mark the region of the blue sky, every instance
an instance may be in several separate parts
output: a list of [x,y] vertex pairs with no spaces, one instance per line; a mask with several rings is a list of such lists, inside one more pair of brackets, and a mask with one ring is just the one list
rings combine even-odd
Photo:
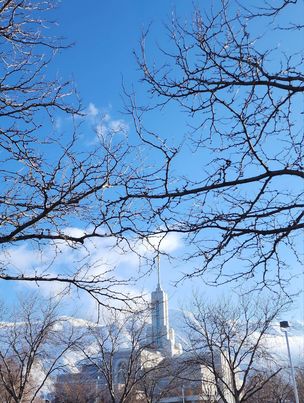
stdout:
[[[73,75],[84,103],[93,101],[100,107],[112,106],[115,111],[119,110],[121,106],[121,81],[123,76],[127,82],[137,81],[138,75],[135,59],[132,53],[138,46],[142,31],[152,24],[152,28],[163,34],[162,24],[169,20],[172,10],[177,6],[171,1],[160,1],[150,2],[137,0],[127,1],[115,1],[105,2],[94,0],[87,2],[85,8],[82,2],[76,1],[72,3],[66,0],[62,2],[58,10],[59,31],[76,45],[63,54],[60,65],[60,71],[65,75]],[[179,2],[177,9],[182,13],[188,13],[191,9],[189,2]],[[155,42],[162,38],[158,37]]]
[[[73,46],[57,55],[53,64],[49,67],[50,71],[56,73],[64,78],[72,78],[80,95],[82,104],[84,108],[96,109],[110,115],[113,122],[125,121],[130,125],[127,117],[121,113],[123,109],[122,90],[121,84],[123,79],[129,89],[134,84],[140,97],[144,100],[146,95],[138,80],[140,76],[133,52],[138,50],[141,34],[151,23],[151,35],[149,40],[150,58],[158,54],[154,49],[160,44],[166,43],[166,33],[164,29],[164,24],[169,22],[173,11],[184,19],[191,19],[192,1],[177,1],[158,0],[153,2],[140,0],[114,0],[108,1],[90,0],[85,3],[79,0],[62,0],[58,8],[54,13],[54,18],[58,21],[58,25],[53,31],[65,37]],[[183,264],[162,259],[162,272],[163,282],[169,293],[173,306],[177,307],[194,289],[215,298],[225,292],[228,288],[209,289],[197,279],[174,288],[172,283],[177,277],[176,273],[184,270]],[[181,136],[185,127],[183,120],[183,115],[176,115],[174,108],[169,109],[158,118],[161,123],[160,127],[172,138],[177,135]],[[156,275],[152,274],[137,285],[147,290],[154,288]],[[183,248],[182,241],[177,237],[173,237],[170,247],[177,252]],[[301,297],[299,303],[300,309],[296,309],[295,315],[303,317],[304,303]],[[137,261],[133,261],[132,266],[136,270]],[[121,271],[126,263],[120,261]],[[6,289],[11,288],[6,284],[0,286]],[[89,126],[81,130],[90,130]]]
[[[129,119],[120,113],[123,109],[122,91],[121,84],[123,79],[129,89],[133,83],[140,98],[145,101],[145,92],[143,87],[138,81],[140,75],[133,52],[138,51],[141,33],[150,26],[151,34],[148,39],[149,59],[158,58],[159,54],[156,49],[158,45],[169,46],[164,24],[169,23],[174,11],[183,20],[191,21],[193,7],[193,3],[189,1],[156,1],[152,2],[136,0],[132,1],[118,1],[102,2],[98,0],[92,0],[84,7],[82,2],[78,1],[73,2],[73,7],[69,1],[63,0],[57,11],[58,29],[60,33],[75,45],[65,52],[57,59],[56,67],[64,77],[72,76],[79,92],[84,106],[92,104],[110,114],[113,119]],[[176,114],[174,108],[168,108],[156,123],[170,137],[181,136],[186,129],[182,114]],[[196,280],[191,283],[178,289],[170,287],[174,304],[178,303],[178,295],[181,289],[191,292],[192,287],[202,289],[212,296],[221,294],[225,289],[208,290]],[[169,280],[175,278],[175,271],[183,270],[183,265],[162,261],[164,281],[169,288]],[[290,47],[290,43],[282,34],[280,46]],[[266,46],[272,39],[268,37],[264,37],[263,42]],[[255,28],[259,31],[259,24],[255,22]],[[292,8],[290,17],[295,18]],[[301,44],[297,42],[292,46],[296,47]],[[197,2],[199,6],[207,3]],[[166,273],[172,273],[168,278]],[[153,275],[151,279],[153,285]]]

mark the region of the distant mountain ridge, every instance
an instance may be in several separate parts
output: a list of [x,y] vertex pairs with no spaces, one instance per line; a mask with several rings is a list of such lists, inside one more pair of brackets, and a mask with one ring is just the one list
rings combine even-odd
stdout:
[[[304,321],[298,320],[289,321],[288,336],[292,357],[295,365],[304,361]],[[267,333],[267,343],[270,349],[277,355],[279,360],[286,361],[287,359],[287,347],[284,333],[280,328],[279,321],[275,321]],[[184,345],[187,343],[187,331],[184,324],[184,313],[180,310],[174,309],[169,310],[170,325],[174,328],[177,341]],[[192,314],[186,312],[185,314]]]

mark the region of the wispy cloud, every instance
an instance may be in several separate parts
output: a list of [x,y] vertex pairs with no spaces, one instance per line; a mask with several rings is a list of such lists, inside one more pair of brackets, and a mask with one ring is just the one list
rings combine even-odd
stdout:
[[99,113],[99,109],[96,107],[94,103],[90,102],[85,112],[88,117],[92,117],[93,118],[97,117]]
[[[104,275],[105,280],[110,276],[114,276],[117,280],[126,282],[116,286],[115,291],[134,297],[145,293],[143,282],[137,282],[136,278],[142,274],[140,266],[141,262],[138,254],[150,256],[154,251],[153,247],[159,247],[162,253],[171,252],[181,247],[181,240],[178,235],[170,234],[163,239],[156,237],[135,246],[135,251],[125,251],[117,246],[114,238],[89,240],[84,247],[75,249],[70,247],[63,241],[57,241],[54,247],[47,245],[39,250],[34,250],[29,243],[8,249],[5,254],[0,254],[1,265],[18,276],[27,275],[55,276],[71,276],[78,271],[79,277],[84,276],[91,278]],[[96,302],[88,295],[73,288],[68,289],[64,283],[55,282],[20,282],[20,286],[33,289],[38,287],[41,294],[47,297],[56,297],[66,293],[67,304],[80,306],[78,314],[91,318],[91,314],[96,312]],[[76,227],[67,227],[64,232],[71,235],[83,235],[83,230]],[[128,279],[132,280],[127,284]]]
[[179,249],[183,246],[182,238],[180,234],[176,233],[168,233],[164,235],[161,234],[148,237],[141,242],[136,247],[141,254],[147,254],[152,253],[158,250],[162,253],[170,253],[175,251]]
[[90,135],[90,144],[94,143],[101,140],[106,140],[106,139],[120,134],[126,136],[129,131],[129,127],[127,123],[123,119],[119,119],[112,117],[108,109],[109,108],[102,108],[98,107],[91,101],[85,110],[84,115],[84,121],[88,123],[90,132],[93,130],[95,134],[93,141]]

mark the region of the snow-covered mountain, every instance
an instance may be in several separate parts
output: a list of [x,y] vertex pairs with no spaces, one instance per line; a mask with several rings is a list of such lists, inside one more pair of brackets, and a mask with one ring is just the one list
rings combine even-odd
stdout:
[[[296,364],[303,363],[304,359],[304,321],[296,320],[292,321],[289,321],[288,337],[292,358],[295,366]],[[274,322],[272,326],[269,329],[266,336],[266,344],[271,351],[276,355],[277,359],[285,363],[288,359],[285,332],[281,330],[279,322]],[[177,341],[186,347],[187,343],[187,329],[185,325],[184,315],[191,316],[190,312],[183,313],[182,311],[173,309],[169,310],[170,326],[174,328]]]
[[[304,322],[302,321],[296,320],[288,322],[290,326],[287,333],[292,357],[294,365],[303,364],[304,358]],[[267,336],[267,341],[270,349],[283,361],[287,361],[288,356],[287,352],[287,348],[285,332],[280,329],[279,321],[272,325]]]

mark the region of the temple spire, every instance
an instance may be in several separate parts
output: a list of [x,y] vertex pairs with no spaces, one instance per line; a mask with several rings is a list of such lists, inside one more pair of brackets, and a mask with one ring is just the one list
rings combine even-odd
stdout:
[[157,288],[160,289],[161,289],[160,280],[160,257],[158,253],[157,258],[157,282],[158,280],[157,284]]

